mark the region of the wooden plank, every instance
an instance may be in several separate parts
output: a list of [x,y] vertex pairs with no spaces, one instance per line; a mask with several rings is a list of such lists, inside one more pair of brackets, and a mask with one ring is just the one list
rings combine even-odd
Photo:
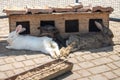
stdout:
[[16,75],[8,78],[4,80],[49,80],[58,76],[71,70],[73,66],[73,64],[67,61],[60,59],[56,59],[58,60],[55,60],[51,62],[49,62],[45,64],[38,67],[32,69],[24,72]]
[[113,8],[111,7],[105,7],[99,6],[95,6],[94,8],[93,6],[92,12],[109,12],[109,13],[113,12]]
[[26,14],[27,13],[27,9],[23,8],[6,8],[8,9],[4,9],[3,12],[7,14],[9,17],[9,15],[18,14]]

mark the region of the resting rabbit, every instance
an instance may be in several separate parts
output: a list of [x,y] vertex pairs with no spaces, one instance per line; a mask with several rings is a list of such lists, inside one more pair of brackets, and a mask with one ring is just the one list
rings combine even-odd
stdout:
[[45,37],[37,37],[26,35],[19,35],[19,33],[25,31],[25,28],[22,28],[22,25],[18,25],[16,28],[16,30],[10,33],[8,37],[7,41],[9,44],[10,45],[6,46],[6,48],[11,49],[18,49],[18,50],[22,49],[36,51],[40,51],[44,53],[48,53],[54,58],[56,58],[60,56],[60,54],[58,46],[56,42],[51,39],[53,38]]
[[73,47],[74,48],[70,51],[82,50],[85,49],[89,49],[98,48],[111,45],[113,44],[112,37],[113,39],[113,34],[109,28],[104,26],[103,23],[101,25],[99,22],[95,21],[95,23],[98,28],[99,30],[100,28],[100,32],[90,32],[85,34],[71,35],[67,41],[66,40],[66,45],[70,45],[74,40],[76,43]]

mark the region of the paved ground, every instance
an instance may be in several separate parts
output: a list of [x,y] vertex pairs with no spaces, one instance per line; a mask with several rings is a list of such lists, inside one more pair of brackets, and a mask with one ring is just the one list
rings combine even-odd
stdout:
[[[110,27],[113,32],[115,36],[115,38],[113,39],[116,44],[116,45],[103,48],[93,50],[85,51],[81,51],[75,52],[70,54],[70,58],[67,60],[69,61],[73,63],[74,63],[74,65],[71,73],[68,73],[56,78],[56,79],[53,80],[120,80],[120,45],[118,45],[120,40],[120,23],[116,22],[110,22]],[[2,41],[5,40],[7,35],[8,35],[8,20],[7,18],[5,19],[0,19],[0,78],[1,80],[3,79],[11,76],[22,72],[40,65],[53,60],[49,55],[45,55],[40,52],[24,51],[25,50],[20,51],[16,50],[11,50],[5,49],[6,44],[7,45],[6,41]]]

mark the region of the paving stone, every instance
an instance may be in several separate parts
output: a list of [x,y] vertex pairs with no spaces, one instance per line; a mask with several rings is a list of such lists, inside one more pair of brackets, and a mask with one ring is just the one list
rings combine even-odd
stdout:
[[79,63],[79,65],[83,68],[87,68],[95,66],[94,64],[88,61],[84,62]]
[[111,68],[113,69],[117,69],[118,67],[112,63],[108,63],[107,65]]
[[42,64],[55,60],[51,58],[52,57],[47,56],[42,58],[40,57],[32,60],[37,64]]
[[96,58],[100,58],[101,56],[100,55],[96,53],[94,53],[90,54]]
[[36,64],[40,64],[41,62],[40,58],[35,58],[37,59],[33,59],[33,60]]
[[19,68],[24,67],[24,64],[21,62],[17,62],[13,63],[13,65],[15,68]]
[[110,55],[112,55],[106,52],[101,52],[97,54],[101,55],[99,56],[105,57]]
[[105,72],[111,70],[110,68],[105,65],[101,65],[101,66],[94,67],[87,70],[94,74]]
[[2,59],[0,59],[0,65],[6,64],[4,63],[6,62]]
[[77,63],[78,62],[76,58],[69,58],[68,61],[73,63]]
[[37,58],[39,56],[35,54],[33,55],[34,54],[30,55],[26,55],[24,56],[28,59]]
[[113,71],[117,76],[120,76],[120,68]]
[[91,60],[95,58],[96,57],[94,57],[89,54],[90,55],[83,55],[82,57],[87,60]]
[[120,77],[116,78],[111,80],[120,80]]
[[92,52],[88,51],[84,51],[85,54],[90,54]]
[[47,56],[48,55],[42,54],[38,54],[37,56],[42,58]]
[[77,70],[80,70],[81,68],[78,64],[74,64],[72,70],[73,72]]
[[108,59],[110,58],[102,57],[104,58],[99,58],[91,61],[97,65],[99,65],[109,63],[113,61],[114,60]]
[[90,77],[90,80],[109,80],[107,78],[101,75],[94,75]]
[[23,55],[21,56],[16,56],[15,59],[17,61],[21,61],[25,60],[25,56]]
[[85,77],[91,75],[91,73],[86,70],[79,70],[78,73],[79,75],[80,73],[81,77]]
[[5,59],[6,63],[11,63],[15,62],[15,59],[13,57],[9,57]]
[[24,69],[25,71],[35,68],[35,66],[31,65],[33,66],[28,66],[24,67]]
[[114,50],[118,51],[119,52],[120,52],[120,48],[119,45],[115,45],[117,46],[114,46]]
[[8,77],[10,77],[16,74],[13,72],[15,71],[12,70],[4,72],[6,73]]
[[91,80],[88,78],[79,78],[81,79],[76,79],[79,80]]
[[113,62],[114,64],[120,68],[120,61],[115,61],[117,62]]
[[23,68],[21,68],[13,70],[15,74],[17,74],[21,73],[25,71]]
[[81,77],[79,74],[75,73],[72,74],[68,76],[61,80],[73,80],[77,79]]
[[86,53],[78,51],[73,53],[77,56],[81,56],[85,54]]
[[3,80],[8,77],[4,72],[0,72],[0,80]]
[[76,59],[80,62],[85,61],[85,59],[80,56],[76,57]]
[[12,65],[10,64],[4,64],[6,65],[1,65],[0,67],[0,71],[5,71],[9,70],[14,69]]
[[35,63],[31,60],[27,60],[25,61],[22,62],[26,65],[24,66],[27,66],[34,65]]
[[108,79],[112,79],[116,77],[118,77],[112,72],[106,72],[102,74],[105,75]]
[[110,58],[114,60],[120,60],[120,56],[115,55],[111,55]]

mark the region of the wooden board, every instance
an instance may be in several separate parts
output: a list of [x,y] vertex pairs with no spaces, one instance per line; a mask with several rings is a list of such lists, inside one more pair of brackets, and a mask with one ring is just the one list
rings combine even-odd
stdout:
[[22,14],[26,14],[27,13],[27,9],[17,8],[8,9],[10,8],[6,9],[3,9],[3,12],[7,14],[9,17],[9,15],[18,14],[16,15],[20,14],[18,15]]
[[57,59],[59,60],[55,60],[51,62],[49,62],[45,64],[38,67],[32,69],[24,72],[16,75],[8,78],[4,80],[49,80],[58,76],[62,74],[71,70],[73,66],[73,64],[67,61],[61,60],[63,59]]

